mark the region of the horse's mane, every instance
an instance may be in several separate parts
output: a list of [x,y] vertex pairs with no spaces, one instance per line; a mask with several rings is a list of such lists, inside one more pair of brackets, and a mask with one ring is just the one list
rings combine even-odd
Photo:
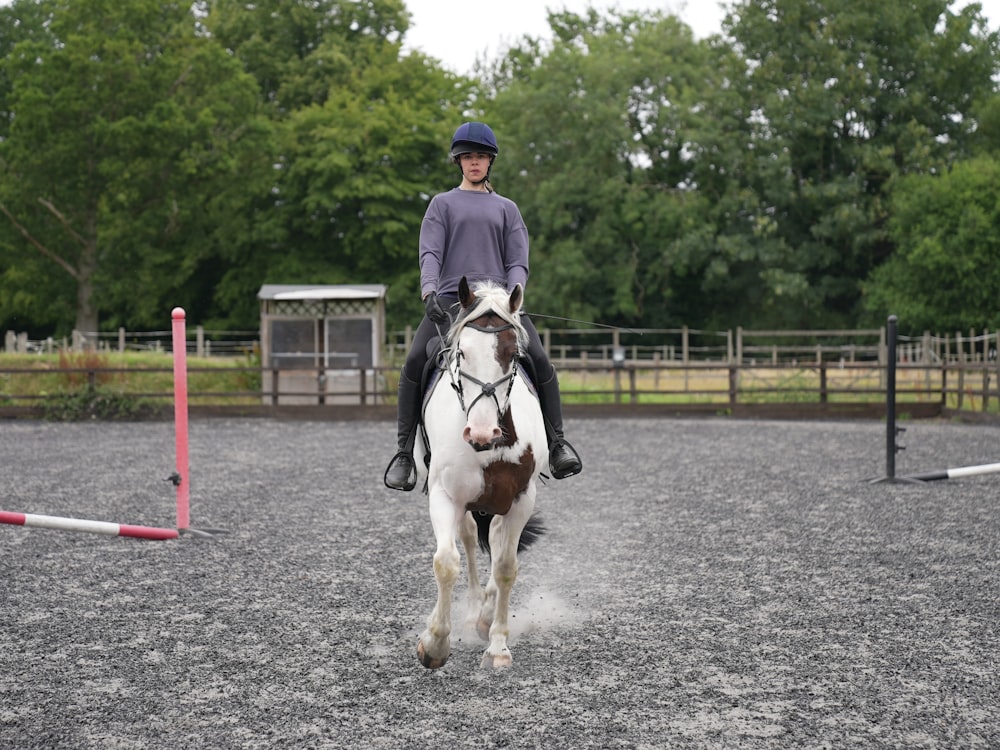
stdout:
[[520,320],[520,311],[513,313],[509,310],[509,301],[510,295],[504,286],[489,281],[477,282],[471,289],[477,301],[457,317],[450,329],[448,335],[448,342],[456,342],[466,324],[471,321],[489,312],[494,312],[506,322],[512,325],[516,333],[520,349],[524,349],[527,345],[528,336],[527,331]]

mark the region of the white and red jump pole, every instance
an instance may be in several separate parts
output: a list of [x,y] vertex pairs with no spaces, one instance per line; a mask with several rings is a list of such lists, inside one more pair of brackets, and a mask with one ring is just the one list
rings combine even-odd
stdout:
[[0,523],[13,525],[60,530],[88,532],[107,535],[159,540],[173,539],[179,537],[179,530],[173,529],[112,523],[51,516],[0,511]]
[[928,481],[959,478],[983,474],[1000,473],[1000,463],[991,463],[993,464],[976,465],[905,475],[905,479],[920,481]]
[[211,537],[213,533],[222,533],[222,529],[202,530],[190,529],[190,506],[188,439],[188,407],[185,314],[183,308],[177,307],[172,310],[172,334],[173,352],[176,471],[171,478],[176,487],[176,529],[163,528],[4,511],[0,510],[0,524],[16,525],[59,530],[76,531],[157,540],[176,539],[181,533],[189,533],[197,536]]

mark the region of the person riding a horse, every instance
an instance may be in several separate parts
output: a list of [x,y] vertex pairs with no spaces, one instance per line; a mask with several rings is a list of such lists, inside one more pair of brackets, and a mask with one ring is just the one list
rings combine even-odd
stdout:
[[[470,282],[491,281],[512,290],[518,284],[526,288],[529,271],[529,235],[516,203],[496,193],[490,182],[491,167],[498,153],[496,137],[488,124],[468,121],[459,126],[452,139],[450,157],[461,168],[461,185],[431,199],[422,222],[419,239],[419,262],[425,314],[415,334],[400,375],[398,390],[398,449],[384,473],[384,483],[391,489],[410,491],[417,485],[413,450],[422,402],[421,382],[428,355],[428,344],[450,321],[449,311],[457,306],[459,281],[466,276]],[[525,355],[533,375],[548,435],[550,473],[556,480],[572,476],[583,470],[578,452],[564,439],[559,385],[556,372],[528,315],[521,318],[529,337]]]

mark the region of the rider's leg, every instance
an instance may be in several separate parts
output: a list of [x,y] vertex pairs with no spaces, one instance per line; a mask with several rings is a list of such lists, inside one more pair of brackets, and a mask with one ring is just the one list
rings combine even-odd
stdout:
[[549,443],[549,465],[552,477],[560,479],[580,473],[582,465],[579,455],[564,437],[560,394],[558,380],[555,369],[550,362],[535,328],[527,316],[521,316],[529,335],[527,352],[538,380],[536,384],[538,391]]
[[398,451],[391,460],[384,474],[384,483],[389,488],[404,491],[410,491],[415,487],[417,475],[413,455],[413,448],[416,437],[421,405],[420,383],[424,366],[427,360],[427,346],[429,341],[437,332],[434,324],[425,317],[418,327],[405,363],[401,371],[398,389],[397,412],[397,439]]
[[400,374],[398,390],[397,421],[397,438],[398,450],[384,473],[384,483],[388,488],[404,491],[411,491],[416,485],[416,469],[413,457],[413,447],[416,436],[420,405],[419,382],[414,382],[408,378],[404,367]]
[[574,448],[564,439],[563,430],[560,393],[556,371],[552,367],[550,379],[538,384],[540,403],[545,420],[549,443],[549,463],[552,476],[557,480],[579,474],[582,469],[582,463]]

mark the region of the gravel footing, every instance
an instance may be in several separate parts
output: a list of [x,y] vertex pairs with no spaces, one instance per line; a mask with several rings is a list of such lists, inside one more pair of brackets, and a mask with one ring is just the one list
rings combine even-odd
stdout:
[[[442,670],[428,672],[416,661],[415,641],[433,604],[432,537],[423,494],[390,492],[380,482],[394,439],[387,422],[320,423],[222,419],[191,423],[191,525],[227,529],[217,538],[152,541],[0,525],[0,749],[262,748],[991,748],[1000,746],[1000,475],[923,483],[869,481],[885,476],[885,427],[882,423],[749,421],[710,419],[571,419],[566,432],[584,458],[584,474],[539,488],[539,507],[548,532],[523,557],[514,594],[513,668],[492,673],[478,668],[483,644],[456,619],[452,657]],[[170,423],[65,424],[14,422],[0,424],[0,506],[2,510],[156,526],[174,527],[174,433]],[[921,421],[908,424],[896,475],[997,462],[1000,431],[995,427]]]

